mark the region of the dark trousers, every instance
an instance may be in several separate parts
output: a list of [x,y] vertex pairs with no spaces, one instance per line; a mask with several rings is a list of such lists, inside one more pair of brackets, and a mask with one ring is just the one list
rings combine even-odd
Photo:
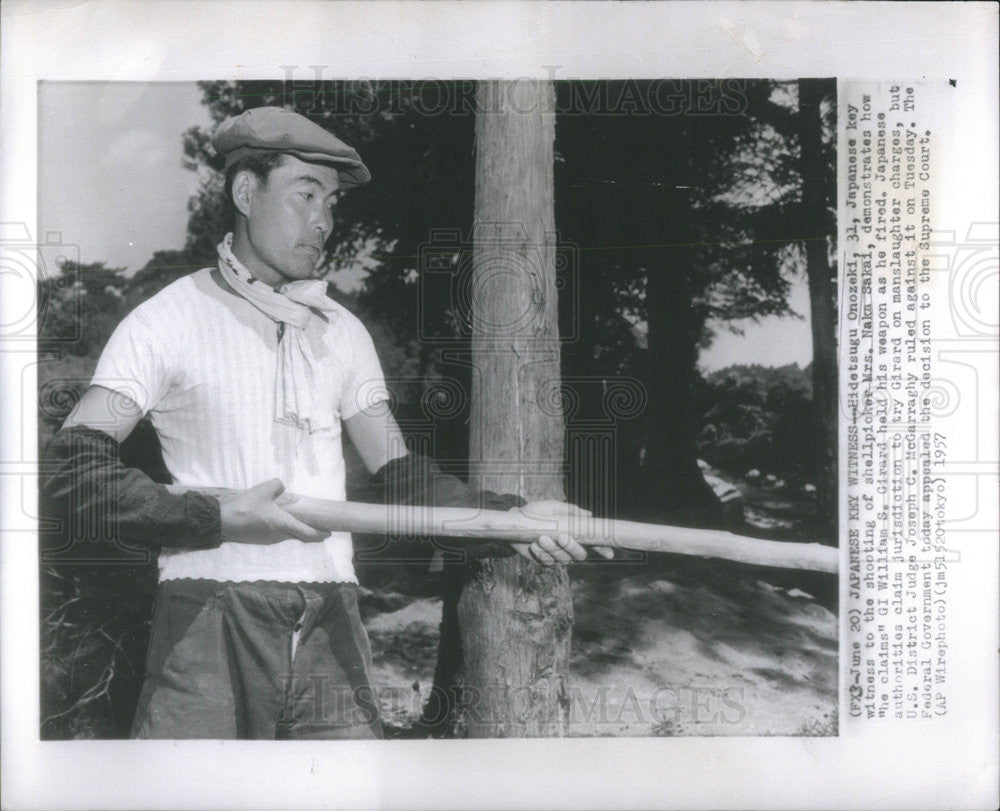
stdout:
[[353,584],[227,583],[205,580],[167,580],[159,585],[145,676],[132,733],[137,738],[300,739],[382,738],[382,729],[369,676],[371,657],[369,642],[358,612],[357,589]]

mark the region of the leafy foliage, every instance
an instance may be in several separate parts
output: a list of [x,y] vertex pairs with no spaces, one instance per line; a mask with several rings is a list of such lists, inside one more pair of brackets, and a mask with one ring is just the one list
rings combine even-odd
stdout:
[[815,482],[820,461],[819,449],[813,444],[801,441],[813,427],[811,375],[794,364],[776,368],[753,365],[735,365],[708,375],[702,395],[704,426],[698,440],[699,456],[718,468],[741,479],[751,468],[784,479],[792,486]]
[[69,261],[61,265],[56,276],[39,278],[37,291],[40,317],[38,330],[39,346],[42,351],[58,348],[77,356],[97,356],[105,341],[124,314],[122,299],[127,281],[122,269],[105,267],[105,262],[82,264]]

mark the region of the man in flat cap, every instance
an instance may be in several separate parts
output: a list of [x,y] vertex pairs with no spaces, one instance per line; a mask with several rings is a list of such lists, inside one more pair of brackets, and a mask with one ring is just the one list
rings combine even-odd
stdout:
[[[328,296],[321,268],[339,191],[369,181],[370,173],[355,150],[304,117],[280,108],[250,109],[220,125],[212,142],[226,162],[225,190],[235,210],[233,229],[218,246],[219,263],[177,280],[140,305],[123,320],[106,345],[89,388],[47,449],[43,493],[74,520],[95,516],[115,527],[121,541],[158,547],[159,584],[144,682],[133,729],[134,736],[152,738],[379,738],[382,732],[371,682],[369,641],[359,619],[350,534],[322,532],[293,518],[276,503],[284,490],[337,501],[346,498],[341,433],[344,428],[381,491],[402,502],[509,509],[523,504],[517,497],[477,491],[438,470],[431,460],[410,454],[388,407],[382,372],[371,338],[359,320]],[[166,465],[176,485],[235,488],[238,495],[226,501],[195,491],[176,493],[121,463],[118,446],[148,414],[160,440]],[[545,565],[585,558],[585,550],[570,537],[544,538],[515,550]],[[481,554],[513,554],[509,546],[482,544]]]

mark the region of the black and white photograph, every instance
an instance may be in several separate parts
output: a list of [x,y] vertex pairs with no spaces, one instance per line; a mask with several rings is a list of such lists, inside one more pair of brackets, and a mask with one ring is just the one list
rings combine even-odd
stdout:
[[0,706],[4,808],[994,808],[1000,797],[998,410],[1000,380],[997,7],[991,4],[791,2],[395,2],[10,0],[0,24],[0,354],[4,415],[0,445]]
[[[66,250],[39,281],[38,392],[42,511],[41,604],[41,738],[366,738],[837,734],[837,449],[835,148],[836,85],[833,80],[686,80],[589,82],[317,81],[291,71],[283,81],[180,84],[44,83],[40,86],[40,223]],[[349,513],[319,525],[281,502],[285,491],[319,500],[381,505],[385,531],[348,535]],[[487,509],[499,527],[469,538],[477,514],[452,522],[463,538],[407,527],[406,505]],[[531,544],[504,543],[502,511],[541,521]],[[81,126],[74,110],[113,110]]]

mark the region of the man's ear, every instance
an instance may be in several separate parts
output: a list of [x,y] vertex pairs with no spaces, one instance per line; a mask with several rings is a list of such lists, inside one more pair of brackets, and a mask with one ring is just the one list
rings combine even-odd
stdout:
[[232,184],[231,191],[234,205],[239,213],[248,217],[251,197],[256,187],[256,177],[249,170],[244,170],[237,173]]

